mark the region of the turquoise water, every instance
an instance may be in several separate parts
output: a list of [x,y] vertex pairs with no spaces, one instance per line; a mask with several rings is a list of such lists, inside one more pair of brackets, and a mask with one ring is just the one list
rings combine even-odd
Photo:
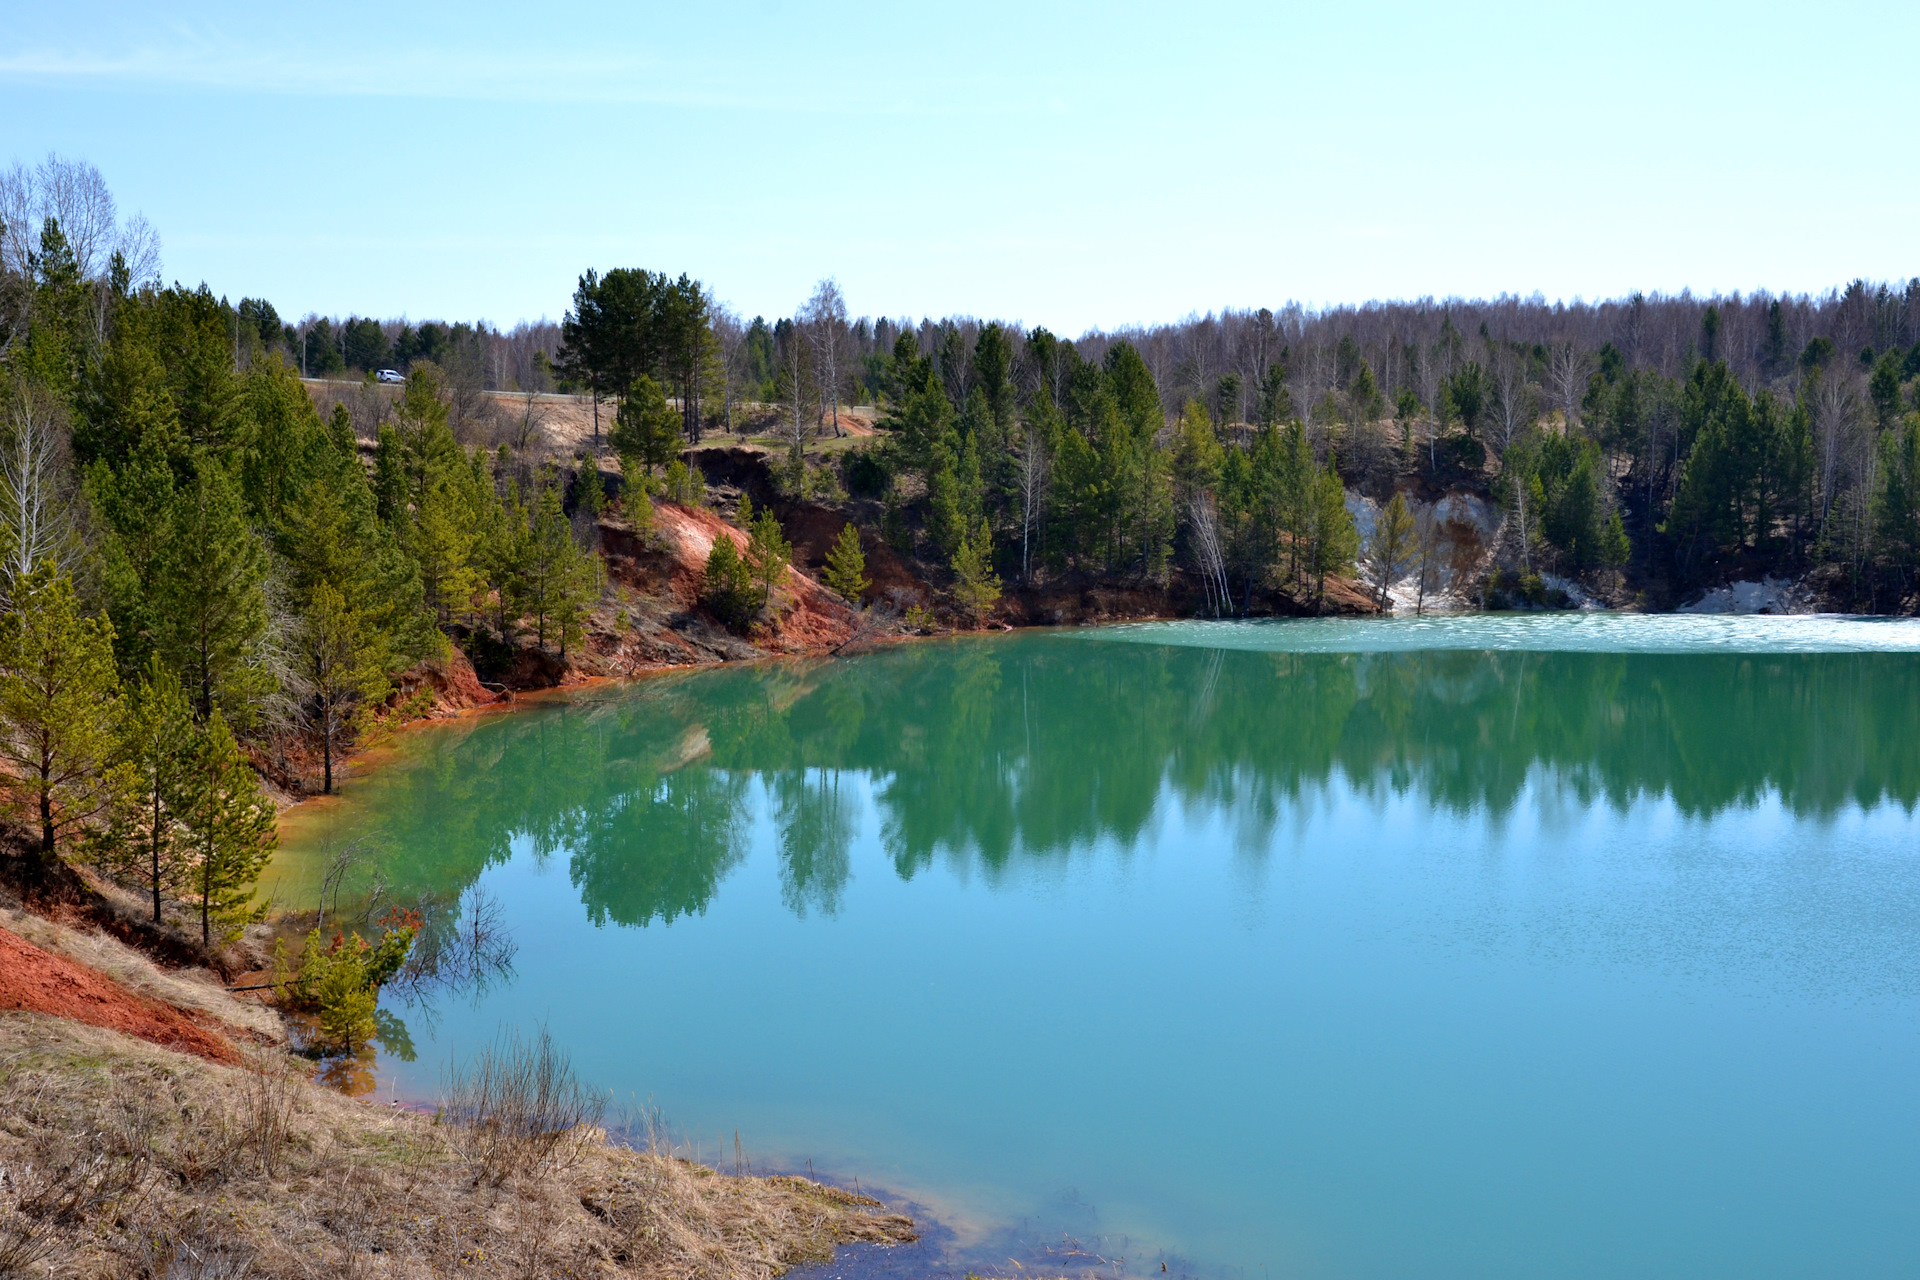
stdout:
[[416,1056],[381,1055],[379,1090],[428,1099],[445,1065],[509,1026],[547,1025],[586,1077],[624,1103],[651,1104],[703,1158],[732,1162],[734,1133],[759,1166],[815,1169],[912,1198],[953,1228],[928,1265],[987,1265],[1070,1237],[1123,1272],[1273,1277],[1878,1276],[1920,1273],[1920,757],[1920,625],[1842,619],[1561,617],[1138,626],[922,643],[846,661],[720,669],[603,690],[403,737],[394,760],[293,822],[279,870],[290,897],[332,850],[357,839],[393,897],[452,904],[474,884],[496,898],[518,948],[512,976],[412,1003],[390,1000]]

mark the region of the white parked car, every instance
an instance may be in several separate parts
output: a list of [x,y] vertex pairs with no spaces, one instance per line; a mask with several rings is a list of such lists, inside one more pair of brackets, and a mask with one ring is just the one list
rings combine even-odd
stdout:
[[375,376],[376,381],[380,383],[405,383],[405,377],[399,371],[392,369],[381,369],[376,371]]

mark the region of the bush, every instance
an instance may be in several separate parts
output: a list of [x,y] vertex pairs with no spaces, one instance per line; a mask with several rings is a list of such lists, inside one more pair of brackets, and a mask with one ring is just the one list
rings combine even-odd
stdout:
[[744,631],[763,606],[765,598],[749,566],[741,557],[731,538],[724,535],[716,536],[705,567],[701,603],[726,627],[737,632]]
[[893,482],[895,470],[890,452],[878,445],[844,451],[840,459],[841,478],[847,492],[859,497],[879,497],[886,493]]
[[1490,610],[1543,609],[1557,610],[1570,608],[1573,602],[1564,590],[1547,585],[1539,573],[1518,573],[1496,568],[1489,578],[1483,601],[1484,607]]
[[[304,944],[298,973],[281,981],[282,1001],[291,1009],[315,1016],[317,1047],[348,1051],[366,1044],[374,1037],[379,989],[400,973],[423,922],[417,911],[394,911],[380,918],[383,933],[377,943],[370,943],[358,933],[335,933],[330,943],[323,943],[320,929],[311,930]],[[276,967],[285,971],[284,950],[277,953]]]
[[663,486],[663,494],[670,501],[689,507],[703,507],[706,503],[706,487],[703,473],[696,467],[689,467],[683,460],[676,458],[667,466]]
[[447,1082],[440,1116],[460,1129],[460,1139],[479,1166],[478,1181],[496,1186],[547,1161],[569,1155],[569,1139],[582,1140],[601,1118],[603,1103],[578,1081],[565,1054],[556,1049],[544,1028],[532,1042],[513,1032],[480,1052],[467,1069],[454,1072]]

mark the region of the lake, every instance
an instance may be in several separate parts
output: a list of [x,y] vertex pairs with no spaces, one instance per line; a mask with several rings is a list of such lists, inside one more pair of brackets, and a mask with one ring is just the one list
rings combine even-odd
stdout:
[[924,1261],[957,1267],[1027,1262],[1114,1273],[1257,1277],[1795,1277],[1920,1274],[1920,623],[1847,619],[1579,616],[1158,624],[921,642],[845,660],[728,667],[603,688],[406,734],[338,800],[296,810],[268,888],[309,905],[329,858],[358,851],[346,896],[426,903],[438,929],[488,898],[517,948],[510,972],[386,1004],[379,1095],[431,1100],[445,1068],[507,1028],[548,1028],[586,1079],[635,1112],[649,1107],[701,1159],[805,1169],[912,1199],[946,1227]]

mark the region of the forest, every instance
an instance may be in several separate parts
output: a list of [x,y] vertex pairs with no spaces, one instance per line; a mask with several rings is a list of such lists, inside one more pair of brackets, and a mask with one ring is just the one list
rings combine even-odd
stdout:
[[[1480,583],[1485,603],[1525,606],[1550,600],[1543,573],[1615,603],[1664,608],[1736,575],[1811,580],[1828,608],[1911,613],[1920,530],[1920,280],[1798,296],[1644,296],[1594,303],[1512,298],[1220,311],[1170,324],[1068,337],[1006,321],[856,318],[830,279],[789,318],[741,320],[693,277],[633,267],[585,271],[561,323],[517,326],[281,316],[270,303],[162,281],[154,230],[117,215],[91,166],[52,161],[0,181],[0,593],[0,734],[15,800],[47,859],[85,847],[154,894],[194,894],[204,938],[237,926],[274,837],[260,777],[293,793],[332,790],[341,756],[411,714],[402,674],[459,652],[532,651],[564,668],[595,616],[620,616],[601,541],[611,519],[645,537],[657,503],[699,509],[708,487],[695,445],[759,439],[782,501],[812,503],[843,523],[820,579],[855,608],[907,611],[911,627],[979,625],[1010,595],[1089,584],[1136,584],[1172,610],[1217,616],[1324,611],[1333,582],[1363,580],[1338,607],[1377,607],[1410,580],[1424,602],[1438,499],[1469,493],[1503,516]],[[776,509],[743,498],[725,512],[748,537],[715,540],[699,606],[712,623],[750,637],[766,626],[795,549]],[[576,393],[592,403],[593,440],[564,456],[480,393]],[[865,573],[884,547],[924,590],[889,600]],[[369,373],[402,369],[399,393],[375,397]],[[1354,507],[1364,496],[1378,512],[1364,538]]]

